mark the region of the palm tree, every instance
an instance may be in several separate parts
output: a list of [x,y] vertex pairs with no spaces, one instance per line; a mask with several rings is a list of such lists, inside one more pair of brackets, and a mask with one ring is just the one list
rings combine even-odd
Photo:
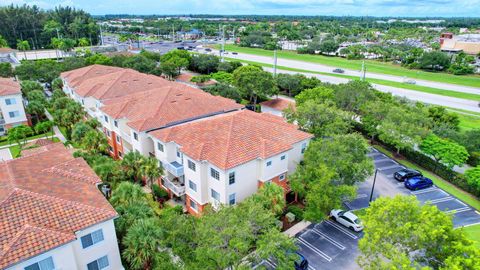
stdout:
[[93,129],[91,129],[91,130],[87,132],[83,138],[81,140],[81,144],[82,148],[86,150],[88,153],[95,154],[103,152],[105,152],[108,147],[108,143],[106,137],[97,130]]
[[144,177],[146,177],[147,181],[147,185],[151,188],[153,184],[153,181],[159,177],[163,174],[163,169],[159,165],[159,163],[157,159],[153,157],[149,157],[144,160],[144,163],[142,167],[142,173]]
[[146,203],[146,198],[145,194],[142,189],[138,184],[134,184],[130,182],[125,181],[120,183],[114,190],[110,199],[110,203],[115,207],[121,206],[122,205],[126,205],[130,204],[134,202],[145,201]]
[[131,269],[136,270],[152,270],[156,255],[159,253],[159,248],[162,240],[164,237],[164,233],[160,226],[159,227],[155,219],[140,219],[129,229],[122,242],[124,246],[123,256],[125,261],[129,263]]
[[121,164],[127,176],[135,182],[139,181],[143,176],[142,168],[146,158],[137,151],[133,151],[126,154],[121,162]]
[[122,205],[115,208],[119,215],[119,218],[115,220],[115,227],[119,235],[120,241],[124,237],[127,232],[137,220],[149,218],[154,217],[155,214],[150,206],[146,202],[142,201],[134,202],[128,205]]
[[255,201],[261,204],[266,209],[270,209],[273,213],[277,215],[283,212],[286,202],[285,204],[284,189],[280,186],[273,183],[266,183],[260,188],[259,192],[252,197]]
[[28,41],[26,40],[17,40],[17,49],[18,49],[24,52],[24,56],[25,58],[23,59],[27,60],[26,51],[26,50],[30,50],[30,46]]

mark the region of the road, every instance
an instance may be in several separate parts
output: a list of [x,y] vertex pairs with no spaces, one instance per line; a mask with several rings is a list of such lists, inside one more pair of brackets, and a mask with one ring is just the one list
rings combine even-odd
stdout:
[[[476,112],[480,112],[480,108],[477,101],[473,101],[464,99],[450,97],[433,94],[426,93],[407,89],[375,84],[371,84],[378,90],[384,92],[389,92],[394,95],[408,98],[408,99],[425,103],[444,106],[457,109],[461,109]],[[349,81],[349,79],[317,74],[311,73],[296,72],[292,71],[281,70],[277,70],[277,73],[284,73],[295,74],[300,73],[309,76],[316,77],[323,82],[327,82],[336,84],[345,83]],[[273,68],[264,68],[265,71],[273,72]]]
[[[277,66],[284,66],[292,68],[307,70],[317,72],[333,73],[333,67],[325,65],[295,60],[290,60],[279,58],[277,58]],[[478,88],[452,84],[421,80],[416,80],[417,85],[460,92],[476,94],[480,94],[480,84]],[[268,57],[242,53],[235,55],[228,53],[226,57],[242,60],[252,61],[267,64],[273,64],[273,57]],[[397,82],[404,82],[405,77],[367,72],[365,77],[370,78],[379,79]],[[358,70],[354,70],[344,69],[345,73],[342,74],[360,78],[361,72]],[[219,51],[213,50],[215,54],[219,55]]]

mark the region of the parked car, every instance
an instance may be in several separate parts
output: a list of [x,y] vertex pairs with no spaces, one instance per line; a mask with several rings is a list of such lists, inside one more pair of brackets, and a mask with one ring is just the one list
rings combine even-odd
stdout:
[[330,215],[331,219],[335,221],[348,228],[357,232],[362,231],[364,227],[359,218],[354,214],[350,211],[345,211],[341,209],[333,209],[335,210],[331,210]]
[[394,177],[397,181],[402,182],[410,178],[419,176],[423,176],[422,173],[419,172],[415,170],[409,169],[403,169],[394,173]]
[[294,262],[294,264],[295,270],[307,270],[309,266],[309,263],[307,259],[301,254],[297,252],[296,253],[300,258],[300,259]]
[[346,72],[342,69],[338,68],[335,69],[331,72],[338,73],[342,73]]
[[434,185],[433,184],[432,180],[426,177],[421,176],[418,176],[410,178],[406,180],[405,180],[404,184],[407,189],[412,190],[417,190],[431,187]]
[[232,52],[233,55],[238,55],[238,53],[236,52]]
[[205,48],[205,51],[210,52],[213,50],[209,48]]

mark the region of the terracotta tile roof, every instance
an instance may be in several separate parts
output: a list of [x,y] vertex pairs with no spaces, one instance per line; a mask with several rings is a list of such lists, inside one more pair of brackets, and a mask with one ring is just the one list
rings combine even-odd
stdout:
[[280,98],[276,98],[263,102],[261,102],[260,105],[263,106],[269,107],[277,110],[282,111],[286,109],[290,106],[293,106],[291,107],[295,108],[295,102],[286,99]]
[[187,73],[183,73],[176,77],[176,80],[179,81],[184,82],[191,83],[191,78],[192,80],[193,75]]
[[0,47],[0,53],[8,53],[17,52],[17,50],[6,47]]
[[12,78],[0,78],[0,96],[12,95],[17,94],[21,94],[21,87],[18,81],[16,81]]
[[228,169],[258,158],[264,159],[291,149],[293,144],[314,136],[299,130],[295,125],[287,123],[283,118],[271,115],[255,113],[247,110],[242,110],[200,120],[172,127],[154,131],[149,133],[154,137],[164,142],[175,142],[181,146],[182,152],[196,160],[206,160],[218,167],[222,169]]
[[98,223],[111,219],[117,216],[115,211],[97,188],[95,184],[101,182],[83,159],[73,157],[71,152],[60,143],[56,143],[36,148],[22,152],[22,158],[14,159],[0,163],[0,269],[2,269],[67,243],[76,239],[75,232]]
[[240,109],[245,106],[236,103],[232,100],[218,96],[214,96],[201,90],[178,83],[170,83],[165,86],[129,95],[114,99],[104,101],[104,105],[99,109],[115,119],[127,118],[129,126],[139,131],[144,131],[167,126],[170,124],[177,123],[187,120]]
[[460,50],[468,54],[476,55],[476,54],[480,53],[480,42],[475,42],[461,41],[454,39],[446,39],[442,45],[441,48],[443,50]]

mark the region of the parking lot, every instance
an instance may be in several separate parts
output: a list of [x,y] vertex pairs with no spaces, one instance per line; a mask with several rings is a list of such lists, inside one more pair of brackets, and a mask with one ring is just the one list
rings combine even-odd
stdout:
[[[473,208],[447,192],[435,186],[425,189],[415,191],[411,191],[405,188],[403,182],[399,182],[393,178],[393,173],[406,167],[404,167],[382,153],[375,149],[372,149],[369,155],[374,161],[375,167],[378,171],[374,194],[374,198],[381,196],[393,196],[397,194],[415,195],[420,202],[425,203],[429,203],[436,206],[442,211],[453,214],[453,222],[455,227],[465,226],[480,223],[480,213]],[[359,198],[347,204],[351,209],[363,208],[368,206],[369,196],[373,182],[370,179],[360,185],[358,190],[358,194],[368,194],[368,197]]]

